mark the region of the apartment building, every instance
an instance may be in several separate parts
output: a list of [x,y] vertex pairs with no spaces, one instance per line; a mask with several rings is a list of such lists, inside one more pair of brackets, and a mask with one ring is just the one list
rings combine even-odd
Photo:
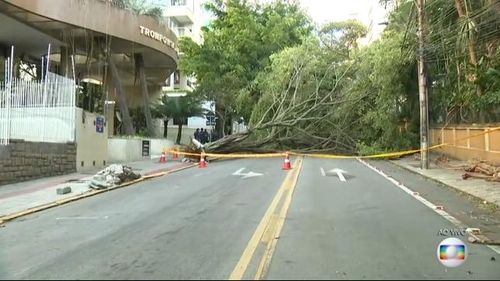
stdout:
[[[204,15],[203,6],[204,0],[167,0],[162,2],[165,5],[164,14],[169,27],[179,38],[187,36],[195,42],[199,44],[203,44],[203,34],[201,29],[204,24]],[[194,90],[196,86],[196,78],[183,73],[177,69],[167,80],[164,89],[166,95],[173,96],[183,96]],[[200,117],[190,117],[184,125],[191,129],[198,128],[211,128],[215,125],[213,118],[209,117],[209,119]],[[214,111],[213,103],[206,101],[203,106],[209,110]],[[170,126],[177,126],[177,123],[171,123]],[[184,55],[180,49],[179,56]]]
[[[203,35],[201,29],[203,22],[202,0],[166,0],[164,12],[169,28],[175,32],[178,38],[186,36],[189,37],[194,41],[200,44],[203,42]],[[167,81],[167,88],[170,90],[185,90],[190,91],[194,89],[195,83],[194,78],[183,74],[176,70]],[[182,50],[179,54],[182,55]]]
[[389,13],[397,6],[399,1],[388,1],[384,4],[381,4],[379,0],[362,0],[365,2],[362,6],[358,11],[353,13],[354,18],[364,23],[368,29],[367,36],[360,41],[360,45],[368,45],[375,41],[375,40],[379,39],[388,22]]

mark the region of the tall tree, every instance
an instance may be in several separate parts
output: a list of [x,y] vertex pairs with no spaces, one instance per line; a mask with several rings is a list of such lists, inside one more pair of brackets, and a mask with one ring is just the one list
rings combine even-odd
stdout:
[[180,61],[180,67],[183,72],[196,75],[198,85],[196,91],[208,99],[215,101],[217,120],[216,129],[219,135],[224,135],[230,131],[232,119],[236,116],[248,119],[251,113],[251,109],[256,103],[262,93],[256,91],[251,82],[255,79],[260,71],[269,65],[269,56],[274,53],[287,47],[301,43],[303,37],[311,32],[312,28],[307,16],[297,4],[286,4],[279,1],[261,6],[237,0],[211,1],[205,7],[217,17],[204,30],[204,41],[203,45],[198,45],[188,38],[182,38],[179,45],[184,54]]

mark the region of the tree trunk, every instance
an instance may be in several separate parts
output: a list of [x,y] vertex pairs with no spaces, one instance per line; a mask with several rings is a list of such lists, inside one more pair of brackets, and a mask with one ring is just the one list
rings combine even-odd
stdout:
[[224,136],[224,115],[223,117],[221,113],[225,111],[224,110],[221,106],[216,99],[215,104],[215,113],[216,119],[215,130],[218,137],[221,138]]
[[168,132],[168,127],[169,121],[168,119],[164,119],[163,121],[164,127],[163,137],[166,138],[167,138]]
[[[469,40],[468,45],[468,50],[471,63],[475,66],[477,66],[478,62],[474,32],[473,30],[470,30],[468,36]],[[465,19],[470,16],[466,13],[464,8],[462,5],[463,0],[455,0],[455,4],[459,17]],[[484,90],[482,86],[478,84],[476,87],[476,93],[479,98],[484,94]],[[479,122],[483,123],[485,122],[485,118],[483,110],[479,110]],[[478,79],[476,71],[474,72],[473,81]],[[466,5],[466,3],[463,4]]]
[[139,73],[143,100],[144,111],[146,122],[148,133],[150,137],[153,137],[155,134],[151,112],[150,105],[149,95],[148,93],[147,84],[144,66],[144,60],[142,54],[136,53],[134,56],[136,67]]
[[179,120],[180,122],[178,126],[177,138],[176,139],[176,144],[180,144],[181,139],[182,135],[183,120]]
[[230,135],[233,134],[233,119],[231,114],[226,120],[225,123],[226,128],[225,130],[229,136]]
[[125,135],[134,135],[134,132],[132,124],[132,119],[129,112],[123,88],[119,74],[110,53],[108,56],[108,62],[111,73],[113,77],[115,87],[119,101],[120,109],[122,120]]

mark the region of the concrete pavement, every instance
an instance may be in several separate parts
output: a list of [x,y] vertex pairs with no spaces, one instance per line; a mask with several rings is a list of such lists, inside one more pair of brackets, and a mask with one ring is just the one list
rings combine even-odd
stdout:
[[[227,278],[246,243],[287,173],[281,170],[282,159],[225,161],[211,164],[205,169],[193,168],[100,195],[25,217],[20,220],[10,222],[0,229],[1,252],[0,261],[0,276],[4,279],[144,279],[216,279]],[[250,171],[264,175],[244,179],[230,174],[243,167]]]
[[[491,239],[500,241],[500,209],[482,203],[483,200],[492,200],[496,193],[491,193],[478,201],[456,185],[450,188],[451,181],[457,182],[460,175],[460,171],[439,169],[429,171],[439,175],[439,177],[434,177],[428,174],[424,175],[418,171],[398,167],[389,162],[383,161],[369,161],[371,165],[374,165],[389,175],[397,178],[422,196],[436,205],[440,205],[444,207],[446,211],[454,217],[466,224],[480,228],[483,233]],[[490,184],[484,181],[471,179],[464,181],[460,184],[469,183],[469,190],[478,190]],[[500,187],[496,182],[497,188]],[[403,163],[398,164],[403,166]]]
[[[0,217],[22,211],[32,208],[89,192],[91,190],[88,184],[98,170],[82,173],[78,173],[56,177],[41,179],[19,183],[0,186]],[[147,161],[140,161],[128,163],[123,163],[123,165],[132,167],[135,172],[144,175],[148,175],[181,167],[188,165],[177,161],[169,161],[166,163],[157,163],[157,161],[149,160]],[[58,188],[68,186],[71,188],[71,192],[63,195],[56,194],[57,187]]]
[[[439,229],[452,229],[456,227],[439,215],[420,203],[388,181],[356,160],[341,160],[307,159],[304,164],[292,205],[269,270],[268,279],[302,279],[306,280],[329,279],[493,279],[500,277],[500,255],[483,246],[468,244],[470,257],[462,267],[447,269],[439,263],[436,256],[437,246],[443,238],[436,235]],[[326,169],[341,168],[355,177],[343,182],[333,176],[320,177],[320,167]],[[494,256],[497,261],[489,261]]]
[[[245,159],[210,163],[206,169],[193,168],[28,216],[10,222],[0,229],[0,279],[229,279],[252,279],[257,275],[264,279],[498,279],[500,275],[500,255],[486,246],[467,244],[469,255],[463,266],[456,268],[444,268],[437,259],[437,246],[444,237],[437,237],[438,230],[456,228],[452,223],[424,205],[382,176],[356,160],[332,160],[305,158],[302,164],[293,156],[292,161],[294,169],[290,171],[280,170],[284,159]],[[440,189],[434,182],[418,182],[410,172],[390,166],[379,168],[412,188]],[[464,199],[457,196],[443,199],[459,213],[461,207],[469,208]],[[345,181],[329,171],[335,168],[346,170]],[[438,193],[432,193],[431,200],[437,200]],[[498,214],[491,213],[489,218],[498,219]],[[465,221],[475,227],[477,220]],[[254,176],[244,178],[250,171]],[[240,175],[233,175],[239,169]]]
[[[425,170],[420,169],[420,161],[414,160],[413,157],[403,157],[403,158],[390,162],[396,165],[413,172],[452,188],[459,192],[475,197],[481,201],[485,201],[497,205],[497,208],[500,207],[500,182],[490,182],[480,179],[472,179],[462,180],[462,174],[466,173],[462,170],[452,169],[437,165],[431,162],[429,164],[431,169]],[[458,166],[458,164],[465,164],[458,161],[451,161],[450,164]]]

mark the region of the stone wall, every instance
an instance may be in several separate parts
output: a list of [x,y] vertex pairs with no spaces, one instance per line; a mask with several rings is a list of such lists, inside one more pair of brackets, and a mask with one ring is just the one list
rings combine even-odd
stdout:
[[10,183],[21,182],[41,178],[72,173],[76,172],[76,144],[72,142],[64,143],[28,142],[23,140],[11,140],[10,144],[6,146],[0,146],[0,185]]

